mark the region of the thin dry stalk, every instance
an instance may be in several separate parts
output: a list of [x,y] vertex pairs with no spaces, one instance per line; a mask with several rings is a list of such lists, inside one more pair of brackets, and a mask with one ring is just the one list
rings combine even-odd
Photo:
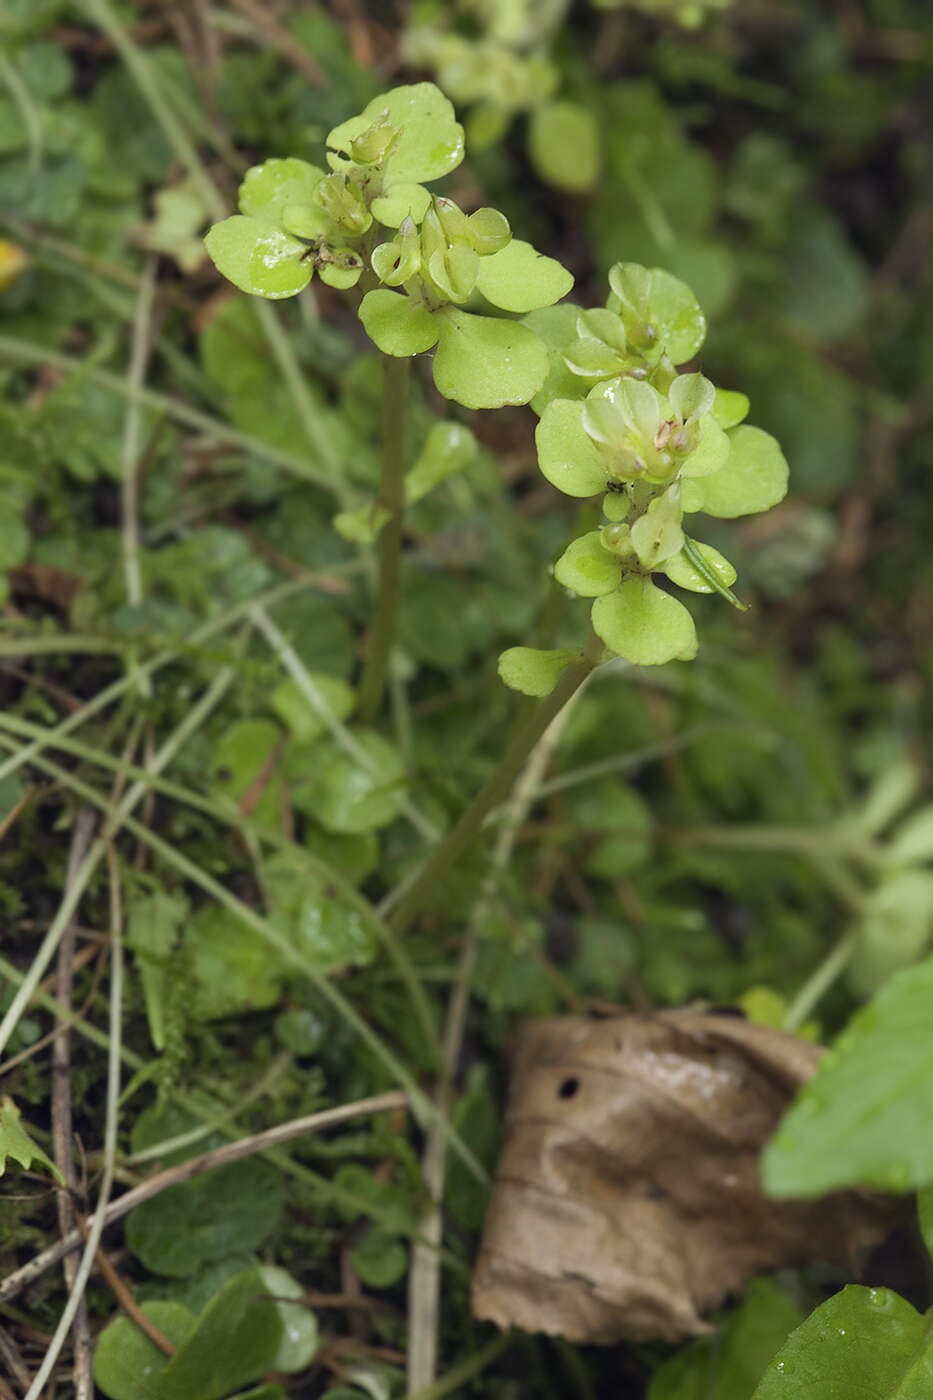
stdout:
[[[60,1235],[64,1238],[75,1228],[76,1216],[73,1199],[79,1185],[74,1161],[71,1089],[71,1038],[67,1018],[52,1043],[52,1076],[51,1119],[54,1160],[64,1178],[66,1188],[56,1193]],[[76,1312],[74,1324],[74,1349],[72,1367],[76,1400],[93,1400],[93,1352],[86,1304],[82,1297]],[[73,988],[77,920],[73,918],[66,927],[59,946],[55,995],[62,1008],[70,1008]],[[66,875],[66,892],[72,887],[91,844],[96,817],[92,808],[82,808],[77,817],[73,833]],[[67,1255],[62,1262],[66,1286],[69,1291],[74,1287],[78,1264],[73,1255]]]

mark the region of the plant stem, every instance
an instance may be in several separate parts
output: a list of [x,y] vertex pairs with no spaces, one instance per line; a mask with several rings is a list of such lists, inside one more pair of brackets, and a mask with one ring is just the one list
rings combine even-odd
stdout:
[[404,429],[411,361],[407,358],[384,356],[383,421],[383,448],[380,489],[380,503],[390,514],[379,536],[379,571],[376,607],[359,692],[358,715],[362,723],[371,723],[380,707],[385,689],[392,648],[394,643],[398,608],[403,519],[405,500],[404,462]]
[[597,663],[597,659],[586,654],[581,661],[565,670],[554,690],[529,713],[519,727],[494,773],[470,804],[456,825],[434,851],[397,905],[389,923],[389,932],[398,937],[408,929],[432,892],[443,880],[481,828],[486,817],[506,796],[522,767],[552,721],[592,672]]
[[849,962],[853,952],[855,943],[854,935],[850,932],[842,938],[813,972],[788,1007],[784,1016],[783,1029],[794,1032],[802,1024]]

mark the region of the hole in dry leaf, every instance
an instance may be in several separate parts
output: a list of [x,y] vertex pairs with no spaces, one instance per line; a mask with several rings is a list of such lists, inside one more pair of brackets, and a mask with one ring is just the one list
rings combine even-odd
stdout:
[[558,1094],[561,1099],[569,1099],[575,1096],[579,1089],[579,1080],[574,1077],[563,1079],[558,1089]]

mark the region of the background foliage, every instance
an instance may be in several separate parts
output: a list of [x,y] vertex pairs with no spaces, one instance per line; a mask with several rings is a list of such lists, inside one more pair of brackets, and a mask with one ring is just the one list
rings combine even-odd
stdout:
[[[23,1116],[0,1119],[6,1170],[0,1269],[7,1275],[56,1235],[47,1175],[53,979],[23,1012],[14,999],[76,876],[67,869],[82,809],[137,802],[116,843],[118,903],[104,858],[90,869],[77,927],[71,1095],[92,1203],[106,1125],[108,935],[122,924],[126,949],[118,1164],[127,1187],[151,1169],[147,1149],[182,1136],[161,1167],[289,1119],[397,1087],[432,1083],[436,1029],[452,985],[470,983],[469,1019],[450,1125],[488,1170],[495,1160],[507,1034],[518,1017],[608,1003],[645,1007],[703,999],[830,1038],[877,993],[772,1145],[765,1177],[776,1193],[858,1184],[905,1192],[933,1181],[929,1108],[933,818],[924,803],[933,680],[930,271],[933,38],[923,0],[673,4],[280,5],[6,1],[0,8],[0,423],[0,927],[0,1009],[13,1007],[3,1088]],[[437,80],[467,123],[468,158],[444,186],[462,205],[501,207],[517,232],[573,270],[581,303],[602,303],[607,269],[620,258],[665,268],[691,285],[710,321],[702,366],[718,384],[742,389],[792,465],[789,500],[761,520],[705,522],[704,537],[736,563],[748,615],[699,598],[702,647],[697,661],[648,672],[616,663],[583,692],[477,924],[486,848],[470,853],[399,948],[385,938],[385,906],[494,767],[518,703],[495,676],[503,647],[575,645],[581,610],[545,573],[572,531],[594,529],[593,515],[539,480],[529,409],[475,415],[447,404],[416,374],[405,449],[435,487],[406,516],[406,573],[388,718],[370,728],[352,720],[360,643],[370,612],[371,555],[359,523],[334,531],[334,512],[356,513],[378,483],[382,363],[337,295],[318,284],[268,317],[220,281],[201,242],[251,162],[272,155],[317,159],[327,130],[412,74]],[[87,1295],[101,1391],[117,1400],[219,1400],[233,1393],[390,1397],[404,1392],[407,1274],[424,1200],[418,1123],[391,1113],[311,1136],[163,1192],[106,1235],[121,1272],[178,1351],[163,1369],[95,1274]],[[710,1341],[599,1352],[516,1336],[498,1353],[466,1302],[485,1189],[452,1150],[445,1202],[440,1368],[457,1394],[675,1397],[821,1396],[865,1366],[826,1349],[844,1330],[879,1329],[877,1395],[920,1395],[890,1378],[923,1361],[929,1271],[916,1238],[903,1232],[854,1287],[821,1265],[748,1290]],[[31,1374],[66,1297],[56,1268],[0,1310],[0,1324]],[[243,1345],[207,1376],[218,1329]],[[431,467],[434,456],[458,448],[456,472]],[[475,965],[457,964],[472,923]]]

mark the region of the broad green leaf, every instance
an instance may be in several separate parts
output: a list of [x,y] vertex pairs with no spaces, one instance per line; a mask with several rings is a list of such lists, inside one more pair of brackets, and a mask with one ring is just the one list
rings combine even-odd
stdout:
[[874,993],[891,973],[918,961],[928,947],[933,936],[933,872],[921,869],[896,870],[885,877],[864,900],[854,932],[855,943],[848,970],[849,980],[858,995],[866,997]]
[[844,1187],[863,1186],[894,1192],[908,1191],[933,1181],[933,964],[929,959],[894,975],[867,1006],[857,1012],[788,1111],[763,1156],[762,1168],[765,1191],[774,1196],[818,1196]]
[[645,1400],[749,1400],[757,1381],[793,1329],[803,1321],[801,1311],[776,1284],[768,1279],[755,1279],[750,1285],[741,1307],[727,1319],[718,1337],[698,1339],[688,1344],[654,1373]]
[[561,585],[584,597],[597,597],[618,587],[620,582],[620,564],[618,559],[604,548],[600,531],[594,531],[574,540],[567,548],[554,566],[554,576]]
[[378,829],[389,824],[396,816],[403,791],[404,768],[395,748],[377,733],[369,730],[352,730],[354,739],[367,756],[366,767],[330,742],[322,740],[310,753],[306,765],[309,774],[307,798],[316,820],[328,830],[339,833],[359,833]]
[[374,198],[370,207],[374,218],[387,227],[398,228],[408,216],[417,224],[421,222],[430,205],[431,197],[430,192],[421,185],[413,183],[397,183],[392,186],[391,193]]
[[675,659],[691,659],[696,655],[697,641],[693,619],[681,603],[655,586],[648,577],[632,576],[625,580],[617,591],[596,599],[592,607],[593,629],[613,652],[638,665],[659,665]]
[[559,262],[539,253],[527,242],[513,238],[502,250],[480,260],[477,288],[493,306],[515,313],[526,313],[552,305],[570,292],[573,286],[573,277]]
[[188,911],[188,903],[184,896],[157,890],[152,895],[132,902],[128,915],[126,940],[134,954],[134,960],[142,985],[151,1042],[157,1051],[165,1049],[164,1000],[168,961],[176,944],[183,921]]
[[429,350],[437,341],[441,328],[439,320],[422,304],[404,294],[381,288],[367,293],[360,304],[358,314],[368,335],[382,352],[398,357],[407,357]]
[[598,125],[590,111],[578,103],[562,100],[534,106],[529,117],[528,143],[531,160],[541,177],[549,184],[572,193],[584,193],[594,188],[599,174],[600,158]]
[[287,206],[313,206],[315,189],[325,175],[323,170],[297,158],[272,158],[247,170],[239,189],[239,208],[241,213],[278,227]]
[[924,1400],[933,1393],[933,1347],[928,1320],[891,1289],[849,1285],[822,1304],[790,1335],[754,1391],[752,1400],[859,1400]]
[[650,314],[658,329],[658,342],[663,345],[673,363],[679,365],[692,358],[704,343],[707,325],[706,319],[691,289],[682,281],[663,269],[655,268],[651,270],[651,287],[649,295]]
[[126,1243],[139,1260],[152,1272],[173,1277],[188,1277],[206,1264],[228,1255],[257,1248],[278,1224],[284,1201],[281,1177],[276,1169],[256,1158],[228,1164],[166,1189],[156,1197],[135,1207],[126,1218]]
[[[161,1375],[171,1360],[129,1317],[120,1314],[103,1330],[97,1342],[94,1357],[94,1380],[101,1390],[113,1400],[163,1400],[164,1392],[161,1385]],[[196,1326],[196,1317],[185,1307],[178,1302],[154,1300],[141,1304],[142,1313],[177,1347],[181,1346]]]
[[166,1400],[221,1400],[233,1391],[260,1379],[273,1365],[283,1339],[284,1325],[279,1305],[270,1296],[262,1268],[238,1273],[228,1280],[210,1302],[159,1377],[158,1394]]
[[719,426],[725,430],[738,425],[745,419],[749,411],[750,405],[748,397],[743,393],[736,391],[717,389],[712,413]]
[[34,1161],[45,1167],[63,1187],[64,1179],[59,1169],[43,1150],[36,1144],[22,1125],[20,1112],[12,1098],[5,1096],[0,1101],[0,1177],[5,1173],[7,1159],[11,1158],[27,1170]]
[[[700,593],[711,593],[716,591],[708,580],[702,576],[682,551],[667,560],[663,566],[663,571],[672,582],[690,591]],[[736,579],[736,571],[729,561],[711,546],[698,542],[697,547],[709,566],[718,576],[724,587],[729,588]]]
[[547,374],[548,360],[546,348],[529,329],[517,322],[491,317],[476,316],[453,307],[447,307],[436,314],[441,330],[433,367],[435,385],[444,396],[472,409],[492,408],[528,402],[541,387]]
[[525,694],[541,698],[549,694],[557,683],[565,668],[581,659],[579,652],[568,650],[555,650],[549,651],[523,647],[513,647],[502,653],[498,661],[498,673],[503,682],[512,689]]
[[730,451],[725,466],[714,475],[702,481],[703,511],[720,518],[731,518],[767,510],[783,499],[787,490],[789,468],[778,443],[771,435],[760,429],[743,424],[729,432]]
[[606,490],[607,471],[597,447],[583,427],[584,402],[556,398],[545,407],[535,433],[539,467],[544,477],[565,494],[577,497],[587,497]]
[[[294,680],[289,679],[276,686],[269,698],[270,707],[286,725],[294,738],[304,743],[317,739],[326,731],[327,726],[321,714],[310,702]],[[346,719],[352,712],[355,702],[355,693],[346,682],[330,675],[311,673],[311,677],[327,708],[337,720]]]
[[205,239],[207,249],[218,270],[243,292],[272,299],[279,299],[293,296],[307,285],[313,273],[313,262],[302,257],[306,250],[305,245],[257,218],[235,215],[211,227]]
[[394,89],[373,99],[358,117],[352,118],[332,130],[325,141],[329,149],[349,155],[351,141],[382,117],[400,130],[399,138],[382,167],[387,186],[433,181],[450,172],[462,162],[464,151],[464,132],[456,120],[453,105],[433,83],[424,82]]

